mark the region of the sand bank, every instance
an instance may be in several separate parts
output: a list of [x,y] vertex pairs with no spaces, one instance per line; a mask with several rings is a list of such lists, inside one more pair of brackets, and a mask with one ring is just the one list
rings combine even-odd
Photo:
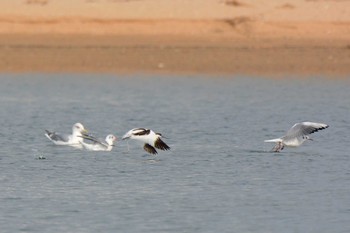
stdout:
[[347,77],[350,73],[350,12],[350,5],[349,1],[305,0],[288,1],[274,0],[265,3],[261,1],[227,1],[209,0],[205,1],[155,0],[113,0],[68,1],[64,0],[29,0],[25,1],[13,0],[3,0],[0,9],[0,69],[4,72],[72,72],[117,73],[225,74],[270,75],[282,76],[289,75],[322,75]]
[[165,35],[112,35],[108,36],[76,35],[40,35],[16,34],[0,37],[0,69],[4,72],[77,72],[110,73],[142,73],[199,74],[220,74],[275,75],[279,76],[290,75],[306,75],[347,76],[350,72],[350,47],[347,40],[281,39],[270,38],[259,39],[211,37],[207,38],[182,35],[173,36]]

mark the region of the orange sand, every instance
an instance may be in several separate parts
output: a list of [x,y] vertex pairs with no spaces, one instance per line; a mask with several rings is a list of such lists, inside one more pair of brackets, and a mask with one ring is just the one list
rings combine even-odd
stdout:
[[350,73],[350,2],[339,0],[274,0],[268,1],[258,0],[252,1],[242,0],[76,0],[2,0],[0,4],[0,67],[3,72],[70,72],[147,73],[236,74],[275,75],[279,76],[290,75],[322,75],[347,77]]

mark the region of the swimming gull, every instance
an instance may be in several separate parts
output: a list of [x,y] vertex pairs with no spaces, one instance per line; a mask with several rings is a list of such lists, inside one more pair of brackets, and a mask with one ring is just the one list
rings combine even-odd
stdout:
[[88,131],[87,131],[81,123],[77,123],[73,125],[72,130],[72,134],[70,135],[64,134],[60,134],[55,132],[51,132],[47,130],[44,131],[46,131],[45,136],[56,145],[66,145],[78,148],[82,148],[81,141],[82,143],[83,139],[81,136],[86,135]]
[[91,141],[94,142],[90,144],[83,142],[85,141],[80,142],[84,148],[90,151],[111,151],[115,145],[114,144],[117,139],[113,134],[110,134],[106,136],[105,140],[102,140],[90,135],[84,135],[80,137],[84,137],[83,138]]

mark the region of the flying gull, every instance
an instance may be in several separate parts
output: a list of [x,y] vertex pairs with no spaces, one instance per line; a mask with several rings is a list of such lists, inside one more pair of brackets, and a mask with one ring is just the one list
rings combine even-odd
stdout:
[[320,130],[321,130],[325,129],[329,127],[327,124],[311,122],[304,122],[300,123],[297,123],[292,126],[283,137],[269,140],[265,140],[265,142],[275,142],[276,144],[272,150],[274,152],[279,152],[284,149],[285,146],[290,147],[297,147],[301,145],[306,141],[309,140],[313,140],[307,135],[309,135]]

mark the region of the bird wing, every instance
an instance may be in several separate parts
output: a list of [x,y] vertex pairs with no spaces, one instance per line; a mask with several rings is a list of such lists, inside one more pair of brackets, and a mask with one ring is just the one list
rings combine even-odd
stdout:
[[155,147],[161,150],[170,150],[170,147],[165,143],[160,139],[162,138],[157,138],[154,144]]
[[151,154],[157,154],[157,153],[156,149],[147,143],[143,145],[145,146],[143,147],[145,151]]
[[296,124],[292,126],[292,128],[288,130],[287,134],[283,137],[284,140],[288,140],[294,138],[302,137],[327,128],[330,127],[327,125],[322,123],[308,122],[303,122],[301,123],[296,123]]
[[106,143],[101,139],[99,139],[91,135],[81,135],[83,136],[79,136],[87,140],[91,141],[95,144],[97,144],[101,145],[105,147],[108,147],[107,143]]
[[69,136],[67,135],[62,135],[58,134],[55,132],[51,132],[47,130],[46,131],[45,129],[46,133],[45,135],[50,139],[53,141],[57,141],[68,142],[69,140]]
[[147,135],[151,132],[150,131],[149,129],[142,128],[139,128],[132,130],[135,131],[133,134],[138,136]]

